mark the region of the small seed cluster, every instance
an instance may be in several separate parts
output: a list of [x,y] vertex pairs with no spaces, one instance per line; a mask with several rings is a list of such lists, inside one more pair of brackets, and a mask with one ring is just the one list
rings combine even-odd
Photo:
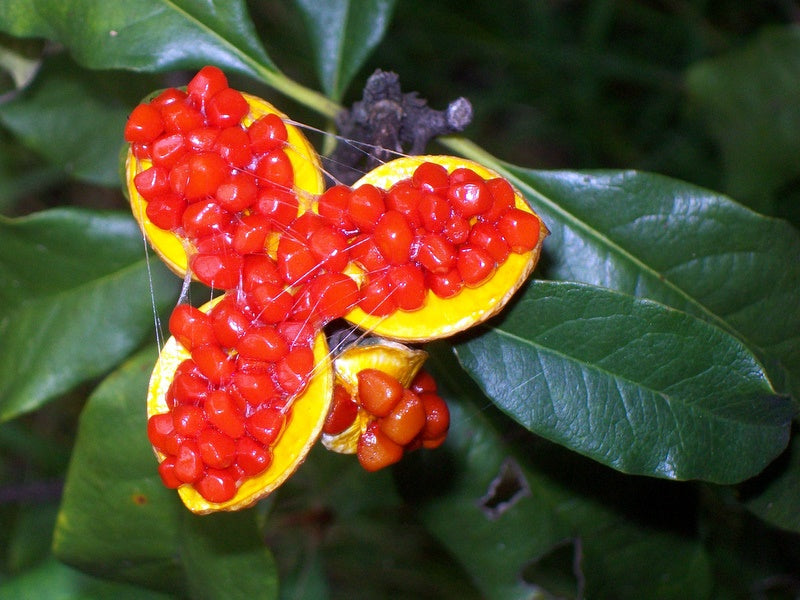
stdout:
[[449,410],[444,400],[438,395],[435,379],[423,369],[414,378],[409,388],[404,388],[400,381],[391,375],[378,369],[368,368],[360,371],[357,375],[358,384],[354,396],[350,394],[344,385],[338,383],[334,388],[333,403],[322,433],[333,435],[340,434],[354,424],[359,410],[367,411],[369,417],[366,426],[358,438],[357,453],[358,460],[365,470],[375,471],[398,462],[405,452],[421,448],[436,448],[444,442],[450,423]]
[[[233,497],[243,482],[270,467],[271,453],[291,415],[291,400],[304,390],[314,370],[313,340],[322,327],[357,307],[378,317],[422,308],[429,292],[446,299],[457,296],[464,287],[481,287],[512,252],[523,254],[537,246],[541,230],[538,217],[515,206],[515,192],[503,178],[485,179],[466,167],[449,172],[436,162],[422,162],[412,175],[383,190],[369,184],[353,189],[337,184],[315,199],[296,188],[286,125],[277,113],[253,117],[246,96],[229,87],[225,75],[216,67],[204,67],[182,91],[171,87],[133,109],[124,132],[134,158],[142,167],[132,180],[150,223],[183,239],[192,276],[226,295],[207,314],[185,303],[176,307],[170,319],[170,332],[192,356],[178,367],[167,395],[168,413],[153,415],[147,424],[151,443],[166,457],[158,467],[166,486],[191,485],[209,502],[224,502]],[[374,470],[397,461],[404,451],[419,446],[433,447],[443,441],[450,415],[429,379],[406,389],[369,368],[359,379],[358,397],[344,399],[341,388],[336,390],[327,433],[347,422],[354,405],[375,417],[359,439],[358,456],[365,469]]]

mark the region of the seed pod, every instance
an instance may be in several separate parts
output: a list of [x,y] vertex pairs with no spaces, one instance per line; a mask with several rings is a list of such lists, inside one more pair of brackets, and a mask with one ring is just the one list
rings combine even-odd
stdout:
[[[540,256],[542,242],[549,232],[544,224],[515,189],[495,172],[469,160],[448,156],[410,156],[387,162],[366,174],[353,188],[370,185],[389,194],[402,183],[406,187],[417,184],[421,197],[414,209],[420,223],[410,244],[408,240],[408,225],[399,227],[401,211],[389,210],[375,229],[376,243],[388,262],[401,270],[409,266],[421,269],[426,279],[424,297],[402,303],[407,285],[399,286],[386,292],[397,297],[398,310],[383,310],[366,286],[375,279],[378,269],[373,272],[368,264],[356,258],[344,271],[365,287],[364,301],[344,316],[346,320],[358,327],[385,338],[408,342],[422,342],[449,336],[485,321],[501,310],[534,269]],[[506,244],[502,236],[504,230],[515,237],[508,245],[514,252],[502,251]],[[352,239],[361,246],[366,242],[362,234]],[[470,232],[477,226],[479,231],[470,243]],[[445,171],[450,174],[449,188],[445,188]],[[514,213],[505,219],[500,216],[509,211]],[[353,250],[350,256],[359,257],[360,253]],[[512,206],[509,191],[514,194]],[[435,174],[436,182],[428,181]],[[439,165],[443,170],[428,165]]]
[[[256,445],[253,437],[246,434],[239,416],[224,414],[236,410],[236,394],[224,384],[219,388],[230,393],[223,408],[209,400],[206,413],[192,406],[209,423],[187,430],[190,451],[197,445],[191,435],[201,436],[200,453],[207,455],[217,453],[225,455],[214,459],[213,467],[206,470],[210,480],[198,479],[196,485],[180,482],[178,492],[184,504],[193,512],[200,514],[223,510],[230,511],[248,507],[270,493],[284,482],[302,463],[321,433],[331,402],[333,386],[333,374],[326,338],[319,332],[313,342],[315,367],[306,387],[294,398],[286,398],[281,401],[291,407],[291,417],[281,431],[275,444],[269,448]],[[190,352],[171,336],[164,345],[150,379],[147,398],[147,418],[169,413],[168,392],[179,365],[190,358]],[[241,448],[241,443],[230,437],[238,434],[247,447],[246,460],[241,462],[243,480],[231,499],[215,502],[207,498],[224,498],[233,492],[228,478],[230,467],[221,471],[216,467],[225,466],[230,459],[232,443]],[[156,428],[160,420],[153,420],[151,442],[168,445],[171,441],[169,427]],[[197,474],[193,461],[195,455],[187,451],[179,473],[186,479],[194,479]],[[226,296],[222,296],[200,307],[200,312],[207,313]],[[154,451],[159,463],[165,463],[168,454],[154,446]],[[163,470],[166,474],[165,483],[176,483],[172,474],[169,462]],[[223,430],[220,434],[211,435],[201,427],[211,427]],[[268,468],[260,472],[249,464],[254,462]],[[224,421],[220,427],[218,419]],[[217,396],[210,394],[206,398]]]

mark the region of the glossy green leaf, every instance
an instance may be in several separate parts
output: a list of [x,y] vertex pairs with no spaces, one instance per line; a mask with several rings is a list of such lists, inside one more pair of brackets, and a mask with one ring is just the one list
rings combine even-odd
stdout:
[[196,68],[208,63],[252,75],[276,70],[257,38],[244,2],[240,0],[134,0],[123,2],[109,2],[105,0],[7,0],[0,5],[0,26],[7,32],[20,37],[44,37],[63,43],[82,65],[98,69],[129,69],[145,71],[160,71],[183,68]]
[[773,206],[800,178],[800,137],[796,134],[800,129],[800,27],[796,25],[764,28],[743,46],[693,65],[688,71],[686,81],[690,98],[697,106],[722,152],[726,190],[764,212],[773,212]]
[[661,503],[670,511],[680,509],[684,489],[672,482],[628,478],[525,433],[491,408],[486,398],[462,376],[444,345],[436,347],[426,367],[432,371],[451,410],[451,427],[446,443],[437,450],[413,452],[397,468],[401,491],[427,527],[463,565],[487,599],[496,600],[537,597],[592,598],[621,600],[641,598],[645,588],[648,598],[707,598],[712,575],[701,544],[665,527],[655,528],[648,524],[665,516],[656,506]]
[[49,559],[30,570],[18,576],[0,581],[0,598],[46,598],[50,600],[100,600],[111,598],[118,600],[169,600],[172,596],[136,586],[104,580],[87,575],[69,567],[53,559]]
[[536,281],[501,319],[455,347],[461,363],[499,407],[531,431],[623,472],[677,479],[699,479],[730,484],[758,473],[787,446],[793,407],[789,399],[775,395],[759,363],[739,340],[698,318],[656,303],[585,284]]
[[112,368],[132,352],[148,337],[154,334],[154,308],[160,312],[176,300],[179,281],[156,260],[146,260],[143,237],[132,218],[126,214],[72,209],[54,209],[18,219],[0,219],[0,327],[0,421],[31,411],[82,382],[100,375]]
[[625,171],[589,172],[535,171],[501,163],[471,144],[454,139],[452,148],[494,167],[512,179],[553,233],[544,243],[540,273],[547,278],[592,283],[663,303],[693,314],[730,330],[761,356],[775,386],[800,398],[800,233],[786,222],[761,216],[719,194],[660,175]]
[[335,0],[322,3],[311,0],[294,0],[304,19],[313,47],[318,76],[326,93],[335,100],[340,101],[350,82],[371,52],[382,40],[390,21],[396,0]]
[[63,561],[90,573],[199,598],[274,598],[277,592],[273,560],[268,550],[258,538],[254,511],[201,517],[191,514],[181,503],[176,492],[164,487],[157,472],[157,463],[146,435],[145,395],[156,352],[151,350],[139,354],[106,379],[91,397],[82,415],[54,537],[54,553]]
[[48,61],[34,84],[11,101],[0,105],[0,123],[16,135],[24,145],[71,177],[92,183],[113,187],[119,184],[118,152],[122,142],[122,133],[131,105],[111,101],[108,88],[110,77],[106,72],[103,77],[76,68],[73,62],[60,58]]

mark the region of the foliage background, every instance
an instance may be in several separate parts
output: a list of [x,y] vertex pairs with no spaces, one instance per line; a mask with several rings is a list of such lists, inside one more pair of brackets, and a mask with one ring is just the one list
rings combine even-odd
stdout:
[[[800,594],[799,458],[794,443],[784,452],[794,405],[759,379],[753,355],[761,359],[780,393],[797,390],[800,187],[800,8],[788,0],[755,3],[621,0],[468,3],[450,2],[210,2],[141,0],[125,3],[10,0],[0,7],[0,93],[0,427],[0,597],[75,597],[491,598],[793,598]],[[463,95],[474,105],[475,119],[462,140],[447,140],[443,149],[483,157],[483,149],[499,157],[555,232],[535,283],[504,321],[477,336],[431,346],[432,363],[453,409],[453,432],[441,452],[413,454],[393,471],[366,476],[351,459],[316,450],[295,477],[272,498],[241,514],[194,518],[159,484],[144,431],[143,392],[155,354],[153,307],[163,315],[175,301],[178,284],[155,261],[149,262],[118,185],[117,156],[126,114],[152,88],[181,84],[210,57],[229,69],[234,84],[270,99],[296,119],[324,130],[336,105],[357,101],[365,78],[377,67],[398,72],[405,90],[418,90],[436,109]],[[646,446],[670,448],[672,430],[657,419],[642,419],[639,442],[614,441],[598,451],[593,447],[617,421],[608,415],[586,428],[566,433],[530,409],[532,395],[506,397],[492,385],[500,371],[489,359],[511,349],[507,334],[521,334],[525,356],[569,355],[556,365],[580,371],[602,409],[615,407],[597,391],[612,381],[596,373],[603,360],[579,353],[583,345],[606,357],[614,351],[585,340],[645,340],[657,321],[674,340],[610,362],[607,370],[647,389],[648,375],[625,371],[639,361],[648,373],[682,358],[685,370],[714,352],[708,371],[721,374],[674,395],[675,424],[691,443],[675,478],[647,461]],[[748,255],[750,267],[723,261],[687,274],[677,301],[647,277],[660,274],[681,281],[669,259],[686,249],[710,261],[720,248]],[[582,403],[576,375],[549,379],[553,396],[571,410]],[[190,41],[197,13],[206,30],[234,43],[221,49]],[[107,22],[142,25],[117,55]],[[650,297],[693,314],[717,294],[722,298],[701,320],[627,295]],[[181,49],[149,56],[147,46],[170,38],[179,40]],[[729,195],[777,221],[746,211],[711,190]],[[539,314],[544,332],[514,323]],[[622,169],[646,170],[689,182],[627,173]],[[666,220],[650,226],[641,217],[661,210]],[[613,253],[621,248],[640,261],[632,265]],[[594,332],[577,317],[591,318],[605,327]],[[713,435],[696,429],[705,418],[714,423]],[[694,200],[683,206],[660,204],[675,197]],[[576,169],[615,169],[586,177]],[[522,385],[528,374],[511,373],[508,380]],[[147,20],[164,10],[174,21]],[[622,218],[634,224],[626,232],[615,226]],[[700,393],[707,406],[693,414]]]

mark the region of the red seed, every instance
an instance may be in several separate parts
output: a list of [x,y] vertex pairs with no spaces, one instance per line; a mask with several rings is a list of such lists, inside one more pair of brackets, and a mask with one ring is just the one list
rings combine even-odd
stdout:
[[451,185],[467,182],[479,183],[485,180],[473,170],[466,167],[458,167],[450,173],[450,181]]
[[203,411],[198,406],[192,405],[179,405],[172,410],[173,428],[178,435],[192,438],[196,437],[205,425],[205,421]]
[[326,225],[315,229],[311,234],[308,240],[308,244],[314,256],[319,264],[328,271],[333,272],[339,272],[343,271],[349,262],[348,241],[344,234],[330,226]]
[[246,426],[247,431],[253,438],[267,447],[272,447],[279,438],[285,424],[285,415],[279,410],[272,407],[267,407],[258,410],[247,419]]
[[394,297],[392,283],[389,277],[386,274],[376,273],[369,275],[366,281],[360,289],[360,296],[359,307],[367,313],[377,316],[386,316],[394,313],[397,309],[397,302]]
[[148,219],[156,226],[166,231],[172,231],[182,226],[183,214],[187,206],[187,201],[183,198],[171,192],[166,193],[152,198],[147,204],[145,212]]
[[236,213],[245,210],[255,203],[258,195],[258,189],[252,176],[242,172],[238,172],[230,177],[227,181],[218,187],[214,196],[221,206],[232,213]]
[[222,432],[234,439],[241,437],[245,432],[244,418],[236,403],[228,392],[221,390],[214,390],[209,392],[204,402],[203,407],[204,414],[209,423]]
[[149,200],[161,195],[168,193],[170,189],[168,172],[163,167],[154,166],[146,169],[136,174],[133,181],[136,189],[145,200]]
[[535,248],[539,240],[540,232],[540,224],[539,220],[535,215],[517,208],[513,208],[504,212],[497,222],[497,229],[506,241],[513,252],[521,254],[530,251]]
[[175,475],[175,457],[168,457],[158,465],[158,471],[162,481],[165,486],[170,489],[177,489],[183,482]]
[[281,388],[290,396],[296,395],[306,386],[314,368],[314,355],[312,349],[305,347],[299,347],[291,350],[276,366],[276,379]]
[[214,148],[225,161],[233,167],[241,169],[247,167],[253,159],[253,154],[250,147],[249,137],[246,131],[237,125],[223,129],[220,132],[216,140]]
[[184,102],[187,98],[187,93],[176,88],[168,88],[163,91],[150,102],[151,106],[158,108],[177,102]]
[[402,458],[403,452],[403,448],[388,438],[380,429],[377,422],[373,422],[368,425],[366,430],[359,438],[357,448],[357,454],[359,462],[364,469],[370,472],[374,472],[397,462]]
[[425,282],[425,278],[421,270],[413,264],[404,264],[389,268],[388,275],[392,285],[393,295],[395,300],[399,308],[406,311],[413,311],[421,308],[424,304],[427,292],[427,287]]
[[464,283],[467,287],[478,287],[487,281],[493,274],[495,270],[495,261],[485,249],[469,244],[464,244],[459,250],[456,262],[456,267]]
[[168,326],[170,332],[183,347],[190,351],[194,348],[214,342],[215,338],[211,321],[208,315],[187,303],[183,303],[176,306],[171,313]]
[[168,133],[187,133],[204,125],[204,120],[202,114],[195,108],[184,102],[173,102],[159,106],[162,119],[164,123],[164,130]]
[[341,273],[323,273],[310,283],[310,295],[315,301],[315,313],[325,323],[343,316],[355,306],[359,299],[359,287],[353,279]]
[[270,326],[258,326],[252,328],[243,335],[236,345],[236,350],[240,357],[269,362],[276,362],[281,359],[287,354],[289,349],[287,344],[274,327]]
[[277,261],[279,272],[287,285],[293,286],[308,280],[316,274],[321,265],[309,246],[305,242],[288,235],[282,235],[279,241],[277,251]]
[[447,240],[456,245],[461,245],[467,241],[470,231],[470,225],[466,218],[459,215],[453,215],[445,224],[442,232]]
[[286,144],[288,137],[288,131],[282,119],[277,114],[271,113],[261,117],[252,123],[248,129],[248,133],[252,151],[257,154],[263,154],[282,147]]
[[330,223],[342,230],[350,231],[355,227],[348,209],[350,198],[352,192],[350,188],[344,185],[336,185],[327,189],[318,199],[318,213]]
[[230,500],[235,497],[237,489],[235,478],[231,469],[224,469],[224,470],[209,468],[203,477],[195,483],[194,487],[207,502],[220,503]]
[[473,245],[484,249],[498,265],[504,263],[510,253],[510,249],[502,235],[498,232],[496,228],[487,222],[478,222],[473,225],[469,238],[469,243]]
[[486,181],[486,185],[490,190],[493,200],[491,208],[479,217],[480,220],[493,224],[507,210],[515,206],[515,191],[509,182],[502,178],[495,178]]
[[207,101],[206,106],[206,114],[209,124],[221,128],[234,126],[239,124],[243,117],[250,111],[248,103],[240,92],[231,88],[226,88],[218,92]]
[[418,207],[422,224],[426,231],[432,233],[439,233],[443,231],[451,216],[451,209],[449,204],[445,198],[437,194],[429,193],[425,193],[420,200],[419,207]]
[[148,104],[141,104],[134,108],[129,117],[124,128],[124,139],[130,143],[146,143],[154,141],[164,130],[164,124],[158,109]]
[[366,272],[375,272],[383,270],[388,267],[388,263],[378,248],[372,235],[366,234],[361,234],[351,240],[349,247],[350,258],[361,266]]
[[435,393],[437,390],[437,385],[435,380],[429,372],[421,368],[417,373],[412,381],[410,388],[417,393],[420,394],[428,392]]
[[443,398],[432,392],[424,392],[420,394],[420,398],[424,407],[426,417],[425,424],[419,436],[424,440],[436,440],[446,435],[449,428],[450,420],[450,415],[448,407]]
[[232,252],[227,254],[203,253],[192,255],[189,262],[191,270],[198,280],[212,288],[225,290],[236,288],[240,284],[243,258],[239,255]]
[[417,189],[413,184],[410,179],[400,181],[392,186],[386,194],[385,201],[387,209],[400,212],[405,218],[412,229],[418,228],[421,224],[421,219],[418,207],[423,194],[421,190]]
[[467,181],[459,183],[452,184],[448,190],[448,198],[455,212],[468,219],[479,214],[483,213],[491,208],[493,200],[490,190],[483,181],[476,182],[472,181]]
[[182,223],[185,234],[190,240],[196,240],[226,230],[232,220],[232,215],[213,199],[206,199],[190,203],[183,212]]
[[272,461],[272,454],[270,450],[264,447],[249,437],[243,437],[237,441],[237,455],[236,464],[240,467],[244,474],[251,477],[259,474],[266,470],[270,465]]
[[403,387],[399,381],[387,373],[376,369],[362,369],[357,375],[358,385],[358,402],[367,411],[377,417],[386,417],[403,397]]
[[449,272],[454,266],[456,255],[456,248],[442,236],[438,234],[427,234],[420,239],[416,261],[428,271],[434,273],[443,274]]
[[271,283],[282,287],[283,281],[278,271],[277,263],[266,254],[252,254],[244,257],[242,287],[244,291],[249,292],[262,283]]
[[201,477],[203,473],[203,465],[198,446],[193,440],[186,440],[179,448],[175,458],[174,475],[181,481],[185,483],[193,483]]
[[191,355],[203,375],[214,385],[219,385],[228,380],[232,376],[236,369],[236,363],[219,345],[213,344],[207,344],[193,349]]
[[271,223],[267,217],[258,213],[253,213],[242,217],[239,222],[235,225],[233,237],[231,245],[234,251],[241,255],[264,253],[267,237],[271,230]]
[[211,427],[207,427],[198,434],[197,442],[202,461],[209,467],[217,469],[224,469],[233,464],[236,454],[236,445],[233,439],[229,436]]
[[199,105],[203,105],[213,96],[228,87],[228,82],[226,77],[222,70],[215,66],[209,65],[200,69],[187,85],[187,93],[189,97],[197,100]]
[[215,128],[205,127],[200,127],[185,134],[185,138],[190,148],[196,152],[205,152],[212,151],[215,146],[217,138],[219,135],[219,130]]
[[425,277],[426,285],[437,297],[445,299],[454,297],[462,290],[464,283],[459,271],[454,267],[448,273],[440,274],[427,273]]
[[358,405],[342,385],[338,384],[334,387],[333,398],[330,409],[323,427],[323,433],[333,435],[339,434],[352,425],[356,418],[358,411]]
[[183,193],[188,200],[203,198],[214,194],[219,187],[228,177],[230,169],[223,159],[218,154],[211,152],[206,152],[189,155],[188,168],[187,178]]
[[255,168],[255,174],[259,181],[259,186],[263,187],[267,184],[288,190],[292,189],[294,178],[293,166],[288,156],[284,150],[279,148],[271,151],[260,158],[257,162]]
[[253,310],[255,310],[258,318],[265,323],[278,323],[286,319],[294,303],[292,295],[286,290],[282,286],[267,282],[255,286],[248,296]]
[[206,378],[201,375],[196,365],[193,361],[187,359],[179,365],[169,389],[173,398],[174,406],[181,405],[190,405],[199,403],[204,399],[209,391],[209,384]]
[[238,371],[233,375],[233,384],[238,392],[250,406],[257,406],[265,402],[278,395],[278,390],[270,375],[266,373],[249,373]]
[[349,219],[356,228],[361,231],[368,232],[373,231],[378,220],[386,211],[383,192],[378,188],[369,184],[365,184],[353,190],[348,199],[346,209]]
[[283,189],[275,187],[269,187],[259,192],[255,207],[257,211],[267,217],[280,229],[288,227],[297,217],[299,203],[296,195],[291,189]]
[[188,150],[186,142],[183,135],[177,133],[158,138],[152,145],[150,153],[152,158],[153,164],[168,169],[172,168],[178,161]]
[[389,439],[402,446],[411,442],[422,430],[426,422],[426,411],[420,398],[415,392],[405,389],[401,399],[387,416],[379,420],[380,429]]
[[399,265],[409,262],[411,248],[414,238],[413,230],[404,216],[396,210],[388,210],[380,219],[376,225],[373,235],[376,246],[389,264]]
[[166,440],[174,433],[173,416],[168,412],[153,415],[148,419],[147,426],[147,432],[148,438],[151,444],[162,452],[166,452],[165,448]]
[[412,176],[412,183],[418,188],[428,192],[441,193],[446,193],[449,183],[449,176],[445,167],[437,163],[429,162],[424,162],[417,168]]

